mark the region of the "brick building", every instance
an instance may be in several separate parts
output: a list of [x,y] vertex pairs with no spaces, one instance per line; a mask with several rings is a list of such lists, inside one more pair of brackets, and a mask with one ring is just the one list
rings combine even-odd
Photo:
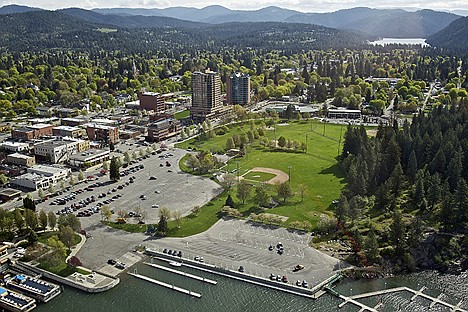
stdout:
[[98,141],[108,143],[114,143],[118,141],[119,141],[119,132],[117,127],[95,124],[88,124],[86,128],[89,140],[94,141]]
[[11,135],[12,138],[18,140],[31,140],[46,136],[52,136],[52,134],[54,126],[49,124],[34,124],[36,125],[32,125],[12,130]]
[[164,99],[161,94],[153,92],[145,92],[139,94],[140,105],[140,109],[142,110],[153,111],[157,113],[165,110],[165,104]]
[[173,118],[165,119],[153,123],[148,126],[148,132],[147,141],[152,142],[157,142],[162,141],[172,136],[176,135],[180,132],[181,128],[179,121]]

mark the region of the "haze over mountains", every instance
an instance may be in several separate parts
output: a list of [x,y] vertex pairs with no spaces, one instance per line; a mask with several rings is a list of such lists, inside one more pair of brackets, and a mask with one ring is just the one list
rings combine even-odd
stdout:
[[[423,10],[411,12],[399,9],[372,9],[363,7],[341,10],[329,13],[305,13],[273,6],[251,11],[232,10],[218,5],[213,5],[201,9],[186,7],[174,7],[162,9],[150,9],[118,8],[85,10],[79,9],[62,9],[64,13],[92,22],[106,23],[120,27],[145,27],[160,26],[166,22],[168,26],[183,25],[188,26],[189,24],[173,20],[175,19],[201,23],[214,24],[233,22],[273,22],[314,24],[334,28],[351,30],[372,36],[379,37],[406,38],[425,38],[443,29],[461,16],[452,13]],[[11,5],[0,8],[0,14],[23,12],[38,9],[21,6]]]
[[202,9],[178,7],[163,9],[126,9],[122,8],[104,9],[94,9],[93,11],[105,14],[121,15],[126,16],[133,15],[156,16],[163,16],[206,23],[215,24],[230,22],[263,22],[267,21],[293,23],[315,24],[328,27],[358,31],[374,36],[383,37],[406,38],[425,38],[429,35],[441,30],[461,16],[450,13],[422,10],[410,12],[399,9],[372,9],[363,7],[336,11],[329,13],[305,13],[273,6],[251,11],[231,10],[221,6],[209,6]]

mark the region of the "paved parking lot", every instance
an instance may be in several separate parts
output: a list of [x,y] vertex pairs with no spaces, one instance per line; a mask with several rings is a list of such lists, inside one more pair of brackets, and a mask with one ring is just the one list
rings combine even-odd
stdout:
[[[318,283],[326,278],[335,270],[343,268],[343,264],[339,260],[322,253],[308,245],[312,237],[310,235],[277,227],[257,224],[242,220],[221,220],[206,232],[190,237],[181,239],[165,238],[148,242],[149,247],[161,251],[165,248],[181,250],[184,257],[192,259],[196,256],[203,256],[205,262],[236,271],[242,265],[247,273],[267,278],[271,273],[278,275],[287,275],[291,284],[298,280],[307,280],[311,286]],[[283,254],[279,254],[276,246],[279,242],[283,243],[284,249]],[[304,265],[304,269],[296,272],[292,269],[299,264]],[[269,245],[273,246],[273,250],[269,250]]]
[[[185,150],[175,149],[162,153],[174,155],[167,158],[159,158],[159,154],[146,158],[134,165],[130,165],[129,168],[143,164],[144,168],[121,178],[119,182],[109,183],[108,175],[101,177],[96,181],[87,183],[89,184],[101,181],[108,183],[104,186],[96,187],[91,191],[85,191],[81,194],[77,194],[75,199],[68,202],[64,205],[49,205],[56,197],[38,205],[38,209],[55,212],[89,197],[96,196],[96,201],[79,210],[85,210],[117,194],[123,195],[108,205],[116,212],[122,210],[129,212],[139,207],[146,213],[145,222],[150,223],[158,223],[158,208],[151,208],[153,204],[162,207],[166,207],[173,211],[178,210],[184,215],[189,213],[194,206],[202,206],[222,191],[219,185],[209,179],[182,173],[178,168],[178,160],[185,155]],[[88,227],[100,221],[100,213],[87,217],[80,218],[84,228]],[[128,181],[131,176],[135,177],[135,182],[108,194],[107,193]],[[70,191],[57,197],[63,197],[75,190],[84,189],[87,185],[83,183],[73,187]],[[106,197],[98,198],[100,193],[106,193]],[[165,166],[167,160],[171,164],[170,168]],[[140,199],[140,195],[146,195],[146,200]],[[155,176],[157,180],[151,180],[150,176]],[[126,168],[120,168],[122,172]]]

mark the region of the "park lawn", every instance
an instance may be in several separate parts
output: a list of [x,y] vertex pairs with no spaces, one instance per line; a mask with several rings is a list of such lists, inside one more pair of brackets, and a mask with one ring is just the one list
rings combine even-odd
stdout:
[[174,114],[174,118],[178,120],[186,118],[190,116],[190,111],[188,110],[184,110],[179,112],[178,112]]
[[111,221],[100,221],[104,224],[112,228],[122,230],[133,233],[144,233],[147,229],[147,225],[143,224],[127,223],[118,223]]
[[215,223],[221,218],[220,211],[224,206],[228,195],[227,192],[223,192],[205,205],[201,209],[197,216],[193,213],[181,219],[179,225],[175,220],[168,222],[168,231],[167,236],[174,237],[186,237],[203,232],[207,230]]
[[269,180],[275,177],[276,175],[274,174],[262,172],[252,171],[253,172],[249,172],[243,176],[244,179],[249,180],[260,182],[264,182]]
[[[285,225],[295,221],[308,221],[314,226],[322,213],[329,209],[332,201],[338,197],[345,182],[344,173],[336,158],[341,148],[338,144],[346,129],[345,126],[330,124],[323,124],[316,121],[301,122],[293,121],[286,125],[276,125],[276,138],[283,136],[287,139],[304,141],[308,132],[308,148],[307,153],[278,149],[272,150],[263,147],[256,141],[247,147],[247,157],[230,160],[226,169],[230,172],[238,168],[237,174],[241,176],[254,167],[263,167],[279,169],[286,173],[290,173],[291,187],[296,195],[267,212],[289,217]],[[212,149],[216,150],[225,146],[225,139],[240,131],[238,126],[229,133],[222,136],[218,136],[206,142],[198,144],[198,148],[208,150]],[[298,194],[300,184],[305,185],[307,189],[303,202]],[[275,130],[271,129],[266,132],[267,137],[273,139],[275,135]],[[271,194],[275,196],[275,189],[271,186]],[[327,137],[323,136],[324,129]]]

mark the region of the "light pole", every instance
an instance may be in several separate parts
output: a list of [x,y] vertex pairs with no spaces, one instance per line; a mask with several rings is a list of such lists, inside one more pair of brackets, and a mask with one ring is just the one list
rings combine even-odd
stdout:
[[308,132],[306,132],[306,154],[308,150]]
[[288,166],[288,175],[289,173],[288,177],[289,185],[291,184],[291,172],[292,166]]
[[236,161],[237,169],[236,167],[237,178],[237,182],[239,182],[239,161]]

